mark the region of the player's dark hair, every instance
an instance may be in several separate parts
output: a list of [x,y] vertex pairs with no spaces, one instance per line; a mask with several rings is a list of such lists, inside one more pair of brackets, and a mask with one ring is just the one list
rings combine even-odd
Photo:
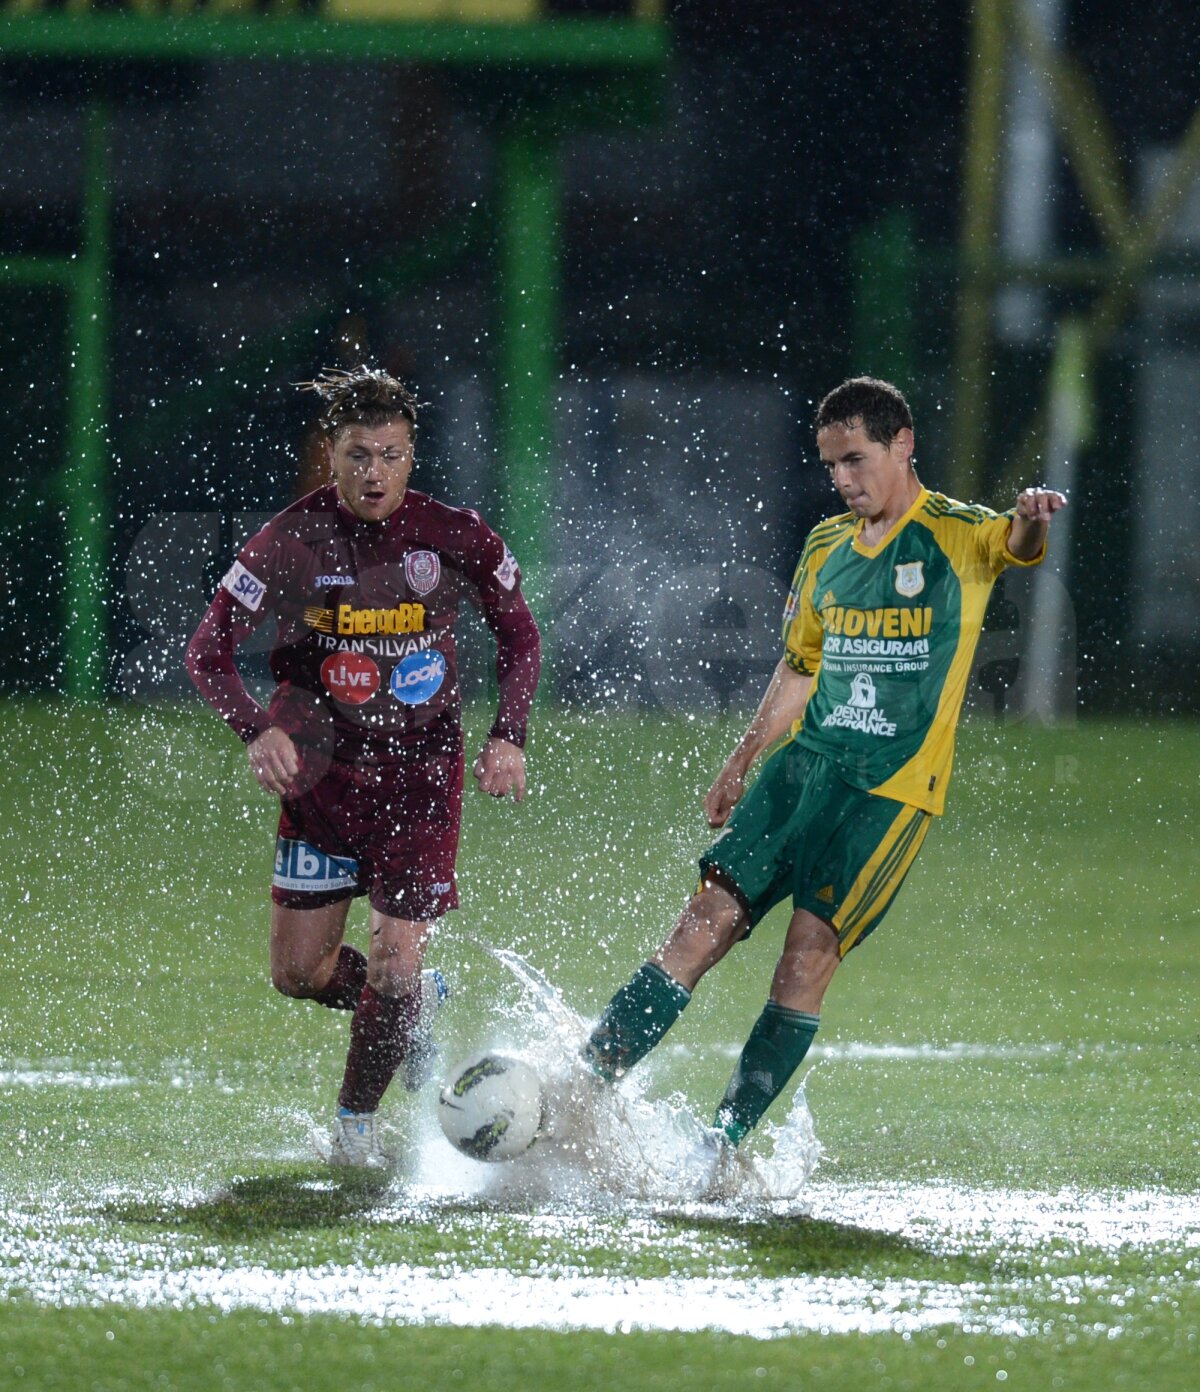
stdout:
[[901,429],[914,427],[911,410],[901,391],[889,382],[866,376],[859,376],[847,380],[827,394],[817,407],[815,427],[818,431],[830,425],[849,426],[860,420],[868,440],[889,446]]
[[301,389],[316,393],[323,404],[318,424],[332,441],[343,428],[357,424],[376,428],[400,417],[408,421],[415,436],[417,425],[417,399],[404,384],[381,369],[372,369],[364,365],[352,370],[324,369],[313,381],[294,384]]

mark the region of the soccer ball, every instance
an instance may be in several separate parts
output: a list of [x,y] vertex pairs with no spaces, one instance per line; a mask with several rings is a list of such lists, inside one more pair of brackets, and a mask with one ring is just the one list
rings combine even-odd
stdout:
[[440,1123],[448,1140],[463,1153],[477,1160],[494,1161],[508,1160],[525,1152],[535,1142],[543,1122],[544,1101],[541,1083],[535,1070],[521,1059],[487,1051],[464,1062],[454,1072],[441,1091],[438,1110]]

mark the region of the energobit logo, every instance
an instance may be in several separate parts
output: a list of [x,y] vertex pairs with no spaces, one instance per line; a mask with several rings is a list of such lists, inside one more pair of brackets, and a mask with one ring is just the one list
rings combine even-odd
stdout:
[[336,632],[342,636],[391,635],[425,631],[425,605],[417,603],[403,603],[394,608],[384,609],[359,609],[347,604],[339,605],[336,612]]

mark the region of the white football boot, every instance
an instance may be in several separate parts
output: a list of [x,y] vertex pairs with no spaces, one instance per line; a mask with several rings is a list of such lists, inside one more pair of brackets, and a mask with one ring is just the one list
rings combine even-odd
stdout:
[[700,1182],[695,1196],[700,1202],[715,1203],[738,1200],[752,1200],[770,1197],[770,1187],[753,1156],[734,1144],[721,1127],[705,1128],[695,1157],[697,1178]]
[[716,1203],[722,1199],[731,1199],[738,1188],[738,1149],[719,1126],[706,1126],[699,1137],[699,1142],[688,1159],[688,1175],[685,1180],[685,1185],[701,1203]]
[[410,1091],[417,1091],[427,1083],[432,1075],[439,1052],[433,1038],[433,1022],[438,1011],[450,995],[449,986],[439,969],[422,970],[420,981],[420,1003],[417,1022],[405,1057],[400,1068],[400,1075],[403,1086]]
[[329,1162],[332,1166],[377,1170],[391,1169],[392,1161],[383,1149],[379,1139],[376,1113],[354,1113],[340,1109],[335,1121],[330,1143]]

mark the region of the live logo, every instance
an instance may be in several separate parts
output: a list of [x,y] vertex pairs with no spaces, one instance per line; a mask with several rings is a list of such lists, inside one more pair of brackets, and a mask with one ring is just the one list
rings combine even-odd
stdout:
[[380,687],[381,679],[379,670],[375,662],[364,654],[349,652],[338,652],[329,655],[321,665],[321,678],[326,688],[335,699],[343,703],[357,705],[368,701]]

